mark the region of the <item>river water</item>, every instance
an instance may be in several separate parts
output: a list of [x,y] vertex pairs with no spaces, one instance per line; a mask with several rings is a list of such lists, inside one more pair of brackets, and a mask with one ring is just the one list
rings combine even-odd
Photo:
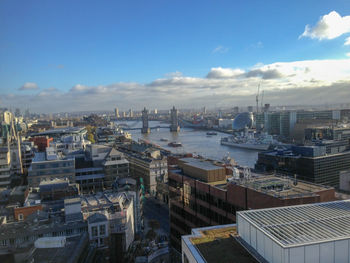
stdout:
[[[179,133],[170,132],[168,128],[160,128],[158,129],[152,129],[150,134],[141,134],[141,130],[130,130],[127,132],[131,133],[133,140],[144,139],[161,146],[163,148],[169,150],[174,153],[191,153],[203,156],[204,157],[217,160],[221,160],[228,155],[236,161],[239,165],[253,168],[258,156],[258,152],[256,151],[236,148],[223,145],[220,144],[220,138],[229,136],[228,134],[217,132],[217,135],[208,136],[204,130],[196,130],[189,128],[182,128]],[[117,122],[117,124],[124,123],[134,128],[138,128],[142,126],[141,122],[124,122]],[[170,124],[163,124],[157,121],[149,121],[149,127],[163,126],[167,126]],[[181,142],[183,147],[169,147],[168,143],[174,141]],[[160,141],[161,138],[168,139],[168,142]]]

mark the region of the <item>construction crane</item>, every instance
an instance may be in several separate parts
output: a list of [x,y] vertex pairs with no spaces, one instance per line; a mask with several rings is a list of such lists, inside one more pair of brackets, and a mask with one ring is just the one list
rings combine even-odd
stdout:
[[264,91],[263,89],[261,96],[261,107],[260,108],[262,112],[263,110],[263,103],[264,95]]
[[258,89],[256,97],[256,106],[257,114],[259,111],[259,107],[258,109],[259,103],[259,94],[260,88],[260,84],[259,82]]

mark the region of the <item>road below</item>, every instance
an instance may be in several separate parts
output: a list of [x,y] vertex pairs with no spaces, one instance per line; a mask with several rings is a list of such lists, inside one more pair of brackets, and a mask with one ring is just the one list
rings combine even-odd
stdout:
[[[155,231],[162,235],[166,235],[168,236],[170,231],[169,222],[169,211],[166,205],[162,203],[156,199],[152,197],[147,197],[144,199],[143,208],[145,224],[145,229],[148,229],[148,221],[153,219],[158,221],[160,225],[160,228]],[[144,232],[147,233],[147,231]]]

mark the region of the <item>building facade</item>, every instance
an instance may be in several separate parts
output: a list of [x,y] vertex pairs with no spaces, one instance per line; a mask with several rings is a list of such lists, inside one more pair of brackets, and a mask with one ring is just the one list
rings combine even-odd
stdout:
[[65,157],[57,155],[57,154],[53,148],[48,147],[45,152],[36,152],[31,165],[28,171],[28,185],[31,187],[38,187],[41,181],[50,181],[56,179],[68,179],[71,183],[75,183],[75,161],[74,157]]

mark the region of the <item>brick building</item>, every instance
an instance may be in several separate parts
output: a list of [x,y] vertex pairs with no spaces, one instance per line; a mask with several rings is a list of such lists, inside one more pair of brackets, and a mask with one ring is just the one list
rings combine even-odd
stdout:
[[303,182],[297,182],[285,177],[280,177],[272,175],[266,176],[244,172],[243,170],[234,169],[234,176],[227,176],[225,167],[219,166],[211,162],[192,158],[184,158],[178,160],[178,164],[177,169],[169,170],[170,223],[170,235],[172,246],[179,250],[181,245],[180,240],[182,235],[190,234],[192,228],[233,223],[236,222],[236,212],[243,210],[274,207],[330,201],[335,200],[335,193],[334,188]]

